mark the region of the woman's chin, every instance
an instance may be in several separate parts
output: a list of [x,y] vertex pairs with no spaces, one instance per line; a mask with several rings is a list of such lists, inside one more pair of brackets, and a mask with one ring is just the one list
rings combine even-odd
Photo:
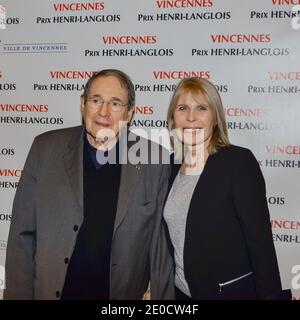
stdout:
[[199,146],[199,147],[204,145],[204,140],[202,139],[190,139],[184,138],[183,141],[182,141],[185,146]]

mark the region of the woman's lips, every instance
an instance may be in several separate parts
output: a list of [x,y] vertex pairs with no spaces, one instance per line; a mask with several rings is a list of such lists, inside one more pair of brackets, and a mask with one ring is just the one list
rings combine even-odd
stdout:
[[184,133],[193,134],[197,134],[203,131],[203,128],[183,128]]

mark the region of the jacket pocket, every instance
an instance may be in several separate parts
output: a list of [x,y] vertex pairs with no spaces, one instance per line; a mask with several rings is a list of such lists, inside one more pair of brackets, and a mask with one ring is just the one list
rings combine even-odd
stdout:
[[254,272],[251,272],[247,273],[238,277],[222,283],[217,284],[219,285],[219,293],[222,293],[222,289],[227,286],[243,279],[251,275]]

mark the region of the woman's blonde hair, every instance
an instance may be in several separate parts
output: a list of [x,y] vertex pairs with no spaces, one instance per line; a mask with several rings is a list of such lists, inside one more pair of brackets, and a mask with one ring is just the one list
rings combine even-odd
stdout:
[[213,114],[213,118],[215,123],[212,135],[208,149],[209,154],[215,153],[221,147],[230,145],[223,106],[220,96],[215,86],[209,81],[205,79],[198,77],[192,77],[190,78],[186,78],[180,81],[175,90],[172,97],[169,107],[167,115],[168,125],[170,131],[175,130],[174,117],[174,112],[178,102],[179,98],[184,94],[191,93],[194,99],[197,101],[197,95],[198,97],[200,92],[204,97]]

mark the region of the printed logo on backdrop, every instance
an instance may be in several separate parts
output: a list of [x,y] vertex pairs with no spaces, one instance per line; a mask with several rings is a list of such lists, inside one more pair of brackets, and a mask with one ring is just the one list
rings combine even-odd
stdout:
[[294,13],[295,11],[297,15],[296,16],[292,18],[292,20],[291,24],[293,29],[296,30],[300,29],[300,4],[295,6],[294,6],[292,10]]
[[3,222],[10,222],[11,220],[11,214],[0,213],[0,223]]
[[280,8],[289,5],[296,5],[291,9],[282,10],[260,11],[251,11],[250,14],[250,18],[253,19],[297,19],[298,16],[299,18],[300,10],[299,1],[295,0],[271,0],[271,6]]
[[[54,3],[53,6],[54,13],[61,13],[62,15],[60,15],[49,17],[42,17],[40,16],[36,17],[36,24],[69,24],[92,23],[113,23],[120,22],[121,18],[120,14],[98,14],[98,12],[104,11],[106,6],[104,2],[74,2],[70,3]],[[85,14],[80,14],[80,13],[88,12]],[[62,14],[64,13],[69,13],[66,15]],[[72,13],[72,15],[69,14]]]
[[286,204],[286,200],[285,197],[281,196],[269,196],[267,199],[269,205],[278,205],[282,206]]
[[255,107],[243,106],[239,107],[237,106],[225,106],[224,109],[227,120],[227,126],[228,130],[233,131],[247,131],[270,132],[274,131],[277,135],[280,132],[285,134],[288,124],[284,123],[275,117],[272,110],[264,106],[260,107]]
[[134,108],[134,113],[140,115],[153,115],[154,113],[154,107],[153,105],[149,106],[151,105],[136,105]]
[[[0,168],[0,189],[16,189],[18,186],[20,176],[21,178],[22,171],[21,169],[7,168]],[[5,216],[2,217],[5,218]],[[18,179],[17,181],[15,180]]]
[[267,144],[269,145],[265,145],[265,151],[268,155],[272,155],[274,159],[266,159],[265,162],[265,166],[267,167],[284,168],[300,168],[300,162],[299,158],[300,152],[300,146],[296,145],[279,145]]
[[[255,108],[249,108],[245,106],[244,108],[228,107],[225,108],[225,113],[228,118],[227,124],[229,130],[248,130],[271,131],[276,131],[276,134],[285,134],[291,127],[288,121],[282,121],[282,113],[274,108],[267,110],[266,106]],[[300,72],[295,70],[283,70],[281,71],[275,70],[263,72],[261,79],[258,76],[256,81],[252,81],[244,85],[244,93],[246,93],[250,96],[256,96],[258,97],[266,95],[273,97],[283,95],[297,96],[300,92],[300,87],[297,83],[300,79]],[[297,158],[294,163],[289,162],[288,158],[285,167],[299,167],[300,163]],[[297,147],[293,148],[288,147],[286,150],[286,154],[293,152],[294,154],[298,154]],[[277,160],[273,163],[267,162],[265,166],[278,166],[280,165]],[[271,153],[275,149],[268,146],[268,153]],[[279,148],[277,148],[277,153],[279,154]],[[273,39],[269,38],[265,37],[265,39]]]
[[[168,125],[167,120],[159,119],[153,120],[155,119],[145,119],[147,120],[141,119],[134,119],[130,124],[131,127],[141,128],[138,130],[142,130],[140,132],[136,131],[135,132],[135,133],[144,137],[146,137],[145,132],[142,128],[144,127],[147,128],[151,129],[152,128],[164,128],[167,130]],[[150,130],[151,132],[155,132],[154,130]],[[168,132],[169,131],[166,131],[166,135]]]
[[[255,57],[260,56],[264,57],[268,56],[273,57],[287,56],[290,55],[290,48],[272,47],[272,36],[269,34],[241,34],[237,33],[231,34],[219,34],[210,34],[210,40],[213,47],[209,48],[191,48],[191,55],[196,57],[201,56],[222,56],[234,57],[238,56],[247,57]],[[244,48],[245,44],[249,47]],[[220,48],[220,44],[224,46]]]
[[96,71],[90,71],[68,70],[50,70],[49,73],[49,78],[52,80],[58,82],[36,83],[36,81],[33,85],[33,91],[43,91],[70,92],[74,95],[74,91],[82,91],[84,88],[87,81]]
[[192,77],[200,77],[210,79],[210,71],[202,70],[197,71],[173,70],[154,70],[152,74],[151,84],[147,83],[135,83],[135,92],[172,92],[176,89],[177,83],[182,79]]
[[273,235],[273,241],[276,242],[287,243],[299,245],[300,243],[300,237],[298,233],[300,229],[300,221],[290,220],[284,220],[272,219],[271,221],[270,219]]
[[2,5],[0,3],[0,30],[4,30],[6,29],[8,25],[16,25],[20,23],[20,18],[18,17],[7,17],[7,13],[6,8]]
[[18,88],[17,87],[16,83],[4,83],[1,81],[5,79],[2,70],[0,70],[0,91],[6,91],[6,92],[10,91],[14,91]]
[[[28,125],[36,124],[45,125],[64,125],[64,117],[47,116],[50,107],[46,104],[42,104],[18,103],[12,104],[4,103],[0,103],[0,110],[2,113],[6,113],[9,115],[0,115],[0,124]],[[13,114],[17,114],[16,116]]]
[[[224,11],[214,11],[214,0],[195,0],[191,1],[165,0],[158,0],[153,2],[158,13],[154,14],[150,14],[145,12],[139,12],[137,16],[137,21],[147,23],[152,21],[167,22],[176,22],[181,21],[184,23],[191,21],[195,21],[200,22],[202,21],[229,20],[231,19],[231,11],[222,12]],[[192,13],[190,9],[194,9]]]
[[[133,119],[130,124],[131,128],[144,128],[142,127],[149,128],[167,128],[167,121],[164,119],[150,119],[148,118],[154,116],[156,111],[159,107],[152,105],[148,104],[140,105],[141,104],[134,106],[134,113],[135,115]],[[145,132],[141,132],[142,135],[145,136]]]
[[[257,85],[252,83],[248,85],[247,89],[247,93],[250,94],[263,95],[272,94],[270,95],[279,94],[294,94],[296,95],[300,93],[300,86],[298,85],[275,85],[271,84],[263,86],[261,85]],[[277,72],[268,72],[267,76],[267,80],[270,81],[286,81],[284,82],[291,81],[299,81],[300,79],[300,72],[296,71],[294,72],[288,71],[284,71],[280,72],[276,71]]]
[[16,54],[20,53],[33,54],[42,54],[40,53],[48,54],[52,54],[67,53],[68,51],[68,43],[58,43],[53,42],[49,43],[6,43],[1,46],[1,52],[5,54]]
[[248,85],[248,94],[261,94],[265,95],[266,94],[276,95],[285,94],[298,95],[300,92],[300,85],[295,84],[295,81],[300,81],[300,71],[269,71],[267,74],[267,78],[268,82],[276,82],[281,81],[282,85],[267,84],[269,85],[264,86]]
[[214,6],[214,0],[200,0],[188,1],[168,0],[156,0],[155,3],[157,8],[160,9],[174,9],[197,8],[209,8]]
[[102,46],[107,46],[107,49],[98,50],[84,49],[84,56],[89,57],[97,57],[101,56],[106,57],[167,57],[172,57],[174,54],[174,48],[162,48],[160,45],[160,40],[158,36],[154,34],[146,35],[141,34],[133,35],[128,35],[106,35],[101,37],[99,42],[100,42]]
[[0,4],[0,30],[2,30],[6,29],[6,10],[4,6]]
[[14,156],[15,154],[15,149],[13,148],[4,147],[0,147],[0,156]]

